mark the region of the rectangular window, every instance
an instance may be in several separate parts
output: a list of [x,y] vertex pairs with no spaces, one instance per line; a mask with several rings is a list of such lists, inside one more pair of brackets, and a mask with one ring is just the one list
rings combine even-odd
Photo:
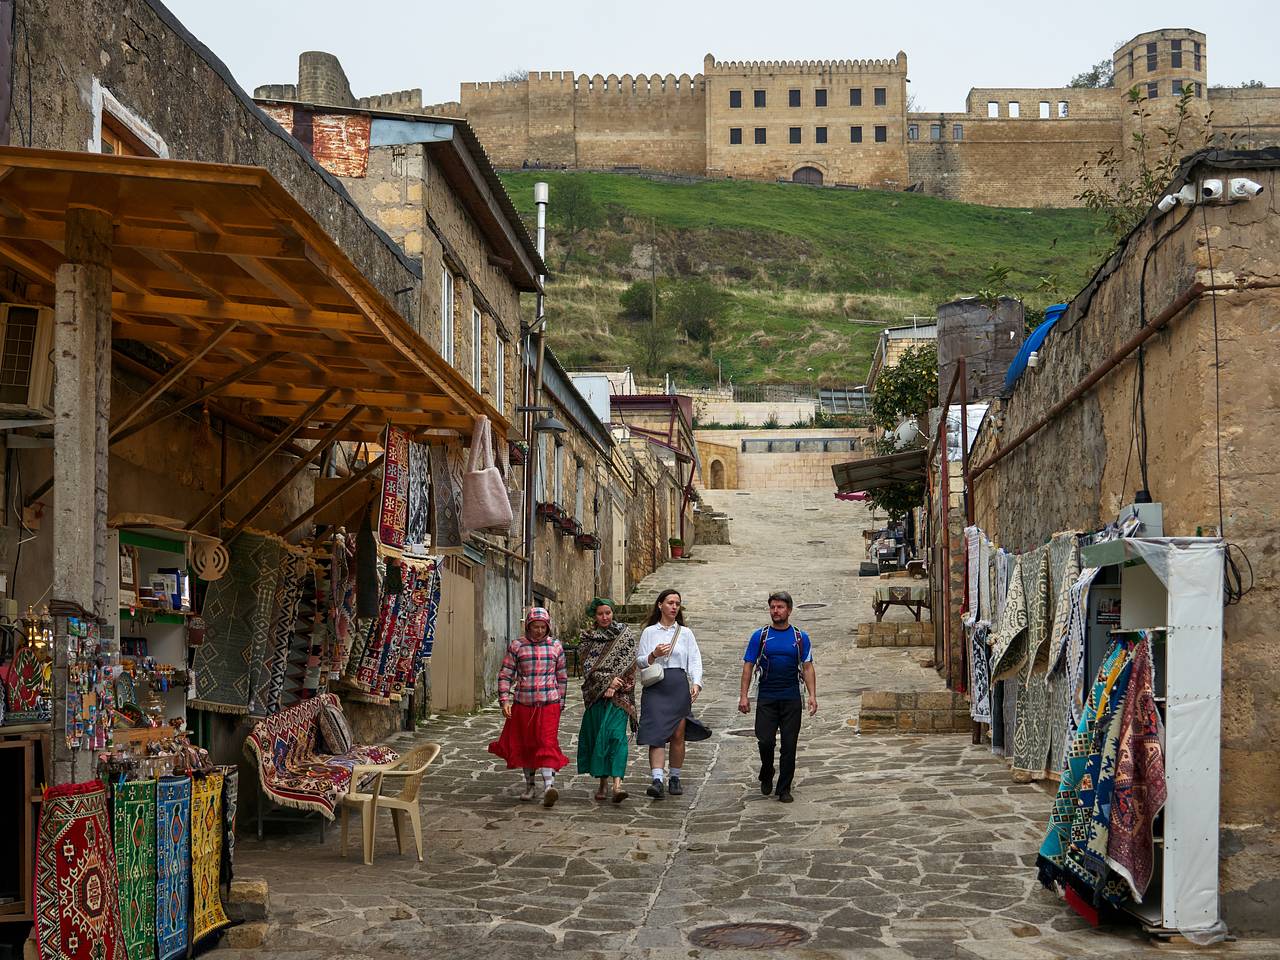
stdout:
[[1199,98],[1203,97],[1203,91],[1201,82],[1195,82],[1195,96]]
[[788,91],[789,97],[789,107],[793,108],[797,108],[801,106],[801,91],[798,89],[791,89]]
[[742,142],[742,128],[730,128],[729,133],[729,143],[732,145],[740,145]]
[[887,103],[887,88],[877,87],[874,90],[874,106],[885,106]]
[[767,141],[766,136],[766,128],[754,128],[754,142],[759,145],[766,144]]
[[827,90],[824,88],[819,88],[815,90],[815,107],[827,107]]
[[825,144],[828,142],[827,131],[827,127],[824,126],[815,128],[815,141],[819,144]]
[[1154,42],[1146,44],[1146,66],[1147,72],[1154,72],[1157,68],[1157,44]]
[[483,329],[483,316],[480,310],[473,307],[472,316],[472,382],[478,391],[482,393]]
[[451,365],[454,361],[454,305],[455,281],[447,267],[442,269],[442,283],[440,325],[441,357]]
[[954,141],[963,141],[963,124],[954,124],[952,130],[952,136]]
[[742,90],[729,90],[729,108],[742,108]]
[[754,108],[762,108],[766,107],[766,90],[754,90]]
[[1131,48],[1128,55],[1128,75],[1130,80],[1134,79],[1135,69],[1135,61],[1134,52]]
[[575,507],[574,518],[580,521],[583,519],[585,506],[585,468],[580,462],[577,466],[575,478]]
[[802,141],[802,133],[800,127],[791,127],[789,130],[789,142],[792,144],[800,144]]
[[1154,82],[1147,83],[1147,99],[1153,99],[1158,98],[1158,83]]
[[1193,42],[1193,53],[1194,69],[1197,71],[1201,70],[1202,64],[1202,50],[1200,42]]
[[935,123],[930,125],[930,140],[936,142],[942,139],[942,123]]
[[536,502],[547,502],[548,487],[547,482],[547,459],[549,443],[548,434],[540,431],[537,435],[536,446],[537,451],[535,466],[535,490]]
[[1068,118],[1068,101],[1058,101],[1058,118]]
[[850,126],[850,143],[862,143],[863,139],[862,126]]
[[562,443],[557,440],[554,445],[553,454],[553,501],[563,506],[564,488],[564,448]]
[[495,355],[494,359],[495,369],[494,404],[500,412],[505,413],[505,341],[498,336],[495,340]]
[[887,142],[887,126],[883,125],[877,125],[874,129],[874,136],[875,142],[880,143]]
[[1008,103],[1008,116],[1011,118],[1020,118],[1020,103],[1016,101],[1012,101]]
[[858,107],[862,106],[862,92],[861,88],[851,88],[849,92],[849,106]]
[[1000,114],[999,111],[999,103],[995,101],[989,101],[987,105],[987,114],[988,118],[998,118]]
[[1176,97],[1182,97],[1184,90],[1184,86],[1183,81],[1179,79],[1176,79],[1171,82],[1172,95]]
[[1174,39],[1170,41],[1171,53],[1171,68],[1182,68],[1182,41],[1178,39]]
[[1049,101],[1041,101],[1039,104],[1039,115],[1040,119],[1051,119],[1051,105]]
[[908,141],[918,141],[919,137],[919,129],[918,124],[910,123],[907,127],[907,137]]

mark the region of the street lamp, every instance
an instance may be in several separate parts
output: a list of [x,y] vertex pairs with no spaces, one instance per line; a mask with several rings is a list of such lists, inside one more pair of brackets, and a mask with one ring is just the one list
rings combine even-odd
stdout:
[[565,434],[568,430],[567,426],[554,415],[551,406],[517,406],[516,412],[535,412],[547,414],[532,424],[532,431],[556,434]]

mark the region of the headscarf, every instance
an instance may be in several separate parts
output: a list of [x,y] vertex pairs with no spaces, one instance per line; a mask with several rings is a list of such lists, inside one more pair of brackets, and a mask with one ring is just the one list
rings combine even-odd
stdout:
[[611,600],[607,598],[595,597],[586,605],[586,615],[594,619],[598,607],[602,606],[607,606],[616,612],[617,605]]
[[524,636],[529,639],[528,627],[535,622],[544,622],[547,626],[547,640],[550,640],[553,635],[552,630],[552,622],[549,612],[545,607],[530,607],[525,619]]

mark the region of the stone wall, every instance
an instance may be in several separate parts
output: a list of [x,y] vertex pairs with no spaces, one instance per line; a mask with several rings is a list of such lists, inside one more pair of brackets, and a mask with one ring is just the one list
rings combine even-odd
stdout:
[[937,309],[937,342],[939,373],[939,399],[945,399],[960,360],[965,360],[965,384],[959,384],[952,402],[979,400],[1002,394],[1007,370],[1017,354],[1025,337],[1025,318],[1023,304],[1012,297],[1001,297],[994,307],[975,298],[969,298],[940,305]]
[[700,422],[730,425],[761,426],[771,421],[784,425],[811,421],[817,408],[816,401],[739,402],[731,400],[706,399],[694,397],[695,415]]
[[856,643],[858,648],[881,647],[933,646],[933,624],[927,621],[917,622],[913,620],[908,622],[862,622],[857,626]]
[[[875,432],[862,428],[797,428],[793,429],[724,430],[700,429],[695,431],[702,461],[702,471],[696,482],[703,488],[713,488],[711,481],[712,466],[717,459],[725,465],[725,482],[722,488],[749,490],[834,488],[832,466],[871,455],[867,442]],[[744,452],[741,445],[743,441],[798,441],[799,450],[784,452]],[[854,449],[823,451],[805,449],[817,440],[835,440],[853,445]]]
[[[1219,528],[1219,480],[1226,537],[1253,560],[1255,585],[1241,602],[1225,610],[1223,677],[1221,833],[1221,900],[1224,918],[1233,931],[1280,933],[1280,918],[1269,906],[1280,887],[1280,819],[1274,799],[1280,762],[1280,717],[1273,708],[1280,672],[1270,639],[1280,614],[1280,594],[1273,565],[1262,560],[1280,550],[1280,493],[1273,481],[1280,413],[1272,387],[1280,373],[1272,335],[1273,319],[1280,305],[1280,221],[1264,198],[1231,206],[1205,206],[1152,251],[1153,242],[1176,222],[1167,215],[1139,228],[1130,239],[1119,268],[1102,283],[1084,315],[1074,304],[1042,347],[1040,368],[1021,377],[1011,397],[983,429],[979,459],[999,440],[988,431],[997,424],[1006,441],[1030,424],[1138,329],[1139,281],[1147,260],[1145,295],[1149,320],[1196,280],[1265,285],[1201,298],[1172,320],[1145,348],[1145,404],[1148,445],[1148,483],[1153,500],[1163,503],[1165,535],[1190,535]],[[1129,358],[1039,433],[976,482],[977,522],[1005,548],[1023,553],[1060,529],[1094,529],[1131,500],[1142,481],[1132,448],[1135,359]],[[1204,164],[1196,176],[1245,176],[1270,186],[1274,169],[1216,170]]]
[[1213,112],[1213,127],[1217,142],[1235,149],[1251,149],[1273,146],[1280,142],[1280,88],[1273,87],[1257,89],[1210,89],[1207,93],[1209,105]]
[[969,733],[972,728],[968,702],[963,695],[950,692],[932,692],[910,693],[871,691],[861,695],[858,726],[861,733],[891,732],[920,734]]

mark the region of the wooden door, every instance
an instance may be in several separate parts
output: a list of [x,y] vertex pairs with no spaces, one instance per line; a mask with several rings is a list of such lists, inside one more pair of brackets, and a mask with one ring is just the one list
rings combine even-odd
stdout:
[[626,516],[624,509],[615,502],[612,507],[613,514],[612,521],[612,543],[610,580],[611,584],[611,598],[620,603],[626,603],[626,559],[627,555]]
[[445,568],[441,572],[441,594],[440,623],[432,658],[432,710],[441,713],[469,712],[475,708],[475,585],[469,578]]

